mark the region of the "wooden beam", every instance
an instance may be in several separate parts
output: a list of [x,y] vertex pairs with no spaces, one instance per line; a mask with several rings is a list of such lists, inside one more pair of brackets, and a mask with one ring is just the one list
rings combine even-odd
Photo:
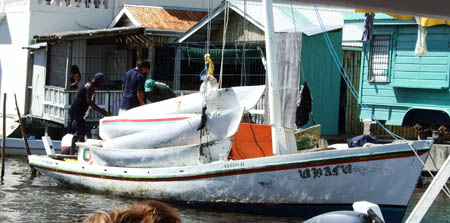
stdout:
[[3,181],[5,169],[5,155],[6,155],[5,151],[6,133],[6,93],[4,93],[3,104],[3,127],[2,144],[2,148],[1,152],[2,160],[1,179],[2,183]]

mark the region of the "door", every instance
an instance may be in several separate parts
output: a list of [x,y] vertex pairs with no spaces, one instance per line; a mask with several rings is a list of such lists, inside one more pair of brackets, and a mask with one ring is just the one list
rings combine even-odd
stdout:
[[35,50],[34,55],[34,60],[32,74],[32,86],[28,86],[30,87],[32,92],[31,99],[31,108],[30,112],[33,116],[38,117],[43,117],[43,104],[45,97],[44,92],[46,76],[47,54],[46,48]]

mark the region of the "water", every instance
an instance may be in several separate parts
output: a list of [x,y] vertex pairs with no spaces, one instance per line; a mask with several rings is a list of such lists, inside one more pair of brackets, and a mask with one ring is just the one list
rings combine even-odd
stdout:
[[[119,209],[136,200],[103,195],[86,193],[69,189],[58,185],[54,179],[41,175],[31,178],[29,169],[24,158],[13,158],[7,157],[4,185],[0,185],[0,222],[80,222],[90,214],[96,210],[102,210],[109,211],[115,208]],[[175,206],[179,211],[184,223],[203,222],[219,223],[240,222],[278,222],[282,223],[295,222],[301,222],[303,219],[293,218],[285,218],[261,216],[237,213],[205,211],[183,207]],[[441,193],[425,217],[422,222],[429,223],[450,222],[450,199]],[[425,190],[417,189],[414,194],[411,204],[408,210],[410,212],[424,191]]]

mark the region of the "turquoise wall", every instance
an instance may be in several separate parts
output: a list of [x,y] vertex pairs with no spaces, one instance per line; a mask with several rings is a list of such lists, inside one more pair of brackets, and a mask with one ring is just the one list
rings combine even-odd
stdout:
[[[322,130],[321,134],[326,135],[338,135],[338,129],[339,108],[340,88],[340,71],[333,60],[325,41],[323,34],[316,34],[318,35],[309,36],[303,35],[302,46],[302,63],[300,79],[300,85],[305,79],[310,89],[313,99],[312,111],[316,124],[321,124]],[[337,55],[341,56],[342,35],[342,31],[337,31],[328,33]],[[303,127],[311,126],[312,124],[310,119],[309,123]]]
[[371,115],[380,120],[386,120],[386,124],[393,125],[401,125],[404,117],[407,111],[412,108],[422,108],[436,110],[450,111],[449,69],[450,59],[450,26],[443,26],[429,27],[426,41],[428,52],[425,56],[417,57],[414,54],[418,29],[417,25],[380,25],[375,27],[374,34],[387,34],[391,35],[391,44],[390,65],[388,73],[388,83],[382,83],[368,82],[369,44],[363,49],[361,69],[361,86],[359,94],[359,101],[369,106],[369,109],[362,109],[360,115],[360,119],[369,119]]

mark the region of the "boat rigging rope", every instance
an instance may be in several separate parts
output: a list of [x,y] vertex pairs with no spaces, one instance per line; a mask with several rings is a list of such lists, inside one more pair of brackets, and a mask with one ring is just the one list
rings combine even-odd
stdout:
[[226,39],[226,33],[228,24],[229,16],[229,5],[228,1],[225,1],[224,4],[224,22],[223,35],[222,46],[221,59],[221,63],[219,79],[219,88],[222,88],[223,70],[224,51],[225,47]]
[[[425,164],[416,151],[409,142],[408,145],[409,145],[411,149],[418,158],[420,162],[424,167],[425,165]],[[445,194],[450,198],[450,191],[446,184],[444,184],[444,187],[442,189]],[[434,174],[429,170],[427,170],[428,174],[430,174],[430,177],[431,175],[433,179],[435,178]],[[434,167],[437,169],[439,169],[436,166]],[[431,153],[429,156],[431,157]],[[434,164],[434,161],[433,162]]]
[[247,82],[246,63],[246,56],[245,52],[246,40],[246,32],[245,34],[246,28],[246,8],[247,4],[246,0],[243,1],[244,5],[244,13],[242,29],[243,40],[242,49],[242,62],[241,64],[242,68],[241,75],[243,75],[243,80],[241,76],[241,86],[247,86]]
[[210,16],[211,16],[211,0],[208,0],[208,17],[207,34],[207,36],[206,51],[209,55],[210,42],[211,26],[211,20],[212,20]]
[[[341,71],[340,74],[345,82],[348,88],[352,94],[355,99],[358,100],[358,93],[352,83],[337,54],[333,46],[329,36],[326,30],[320,15],[317,9],[317,5],[314,5],[314,9],[321,28],[324,36],[325,41],[334,61],[337,66]],[[374,117],[374,115],[367,111],[370,109],[367,105],[359,101],[359,105],[364,108],[364,112],[366,112],[371,118],[373,120],[381,127],[390,135],[396,140],[407,141],[406,139],[394,133],[385,127],[379,120]],[[422,165],[425,166],[424,161],[420,157],[417,152],[409,142],[408,144],[409,146]],[[444,193],[450,198],[450,191],[446,185],[443,188]],[[426,170],[432,177],[434,180],[434,174],[432,174],[430,170]]]

